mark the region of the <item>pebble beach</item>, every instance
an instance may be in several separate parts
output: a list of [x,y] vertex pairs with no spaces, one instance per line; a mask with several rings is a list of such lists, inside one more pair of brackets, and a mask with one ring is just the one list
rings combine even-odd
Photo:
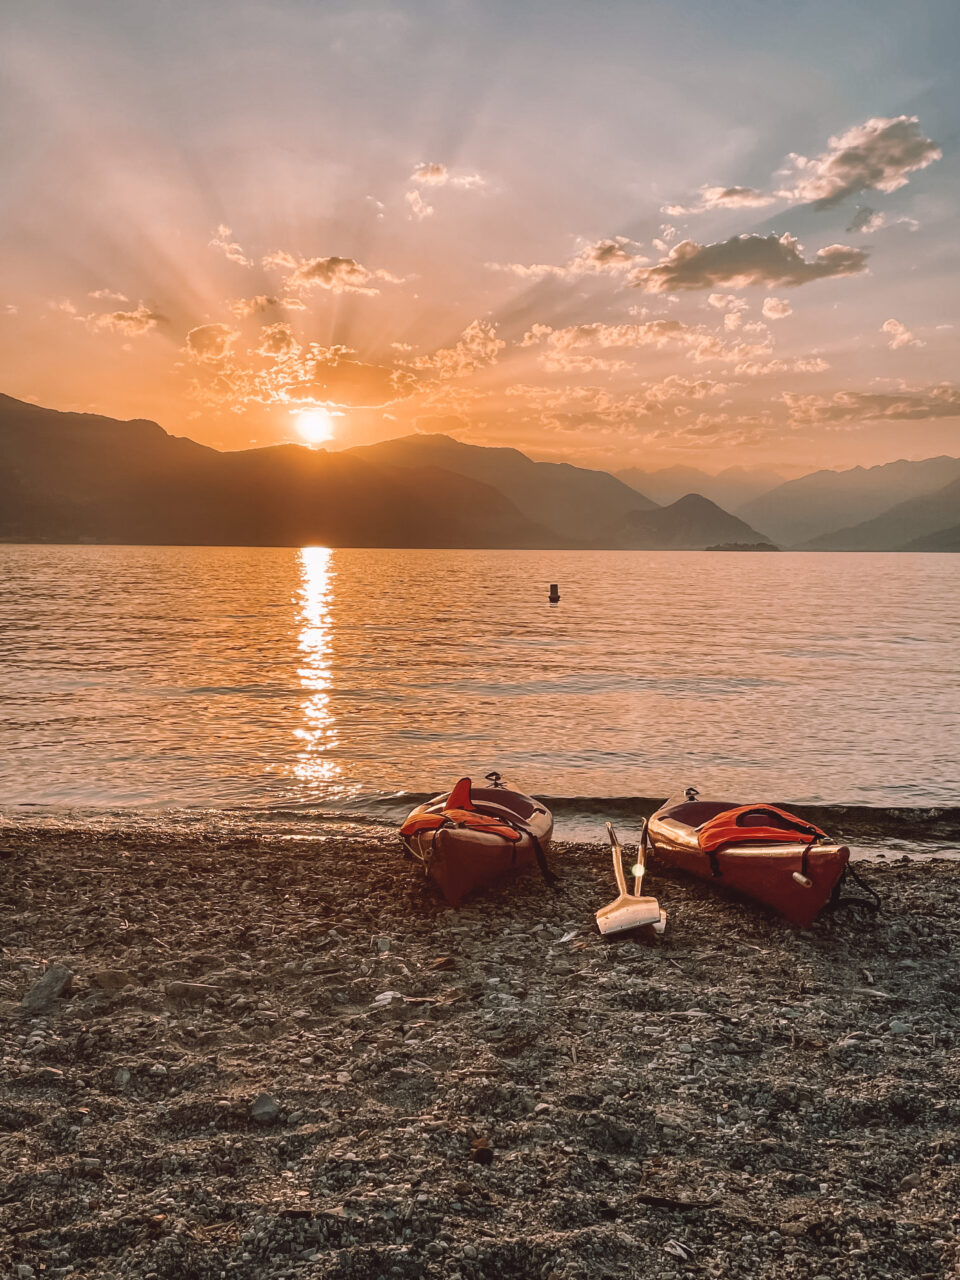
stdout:
[[559,845],[552,860],[563,878],[554,893],[534,873],[450,911],[391,840],[366,835],[295,839],[60,829],[15,823],[0,827],[0,1272],[20,1280],[265,1280],[322,1277],[334,1280],[447,1280],[768,1277],[822,1280],[957,1276],[960,1259],[960,862],[887,860],[865,870],[885,904],[879,917],[852,908],[825,915],[807,933],[699,882],[654,873],[647,886],[669,914],[665,935],[600,939],[592,914],[615,895],[608,852],[599,845]]

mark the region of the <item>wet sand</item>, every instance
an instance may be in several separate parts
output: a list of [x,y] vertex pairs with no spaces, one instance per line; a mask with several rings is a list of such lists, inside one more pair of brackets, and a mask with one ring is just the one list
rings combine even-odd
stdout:
[[[615,895],[607,853],[598,846],[563,846],[554,857],[563,883],[551,894],[535,874],[456,912],[445,909],[391,843],[349,837],[298,841],[0,827],[0,1275],[206,1280],[288,1277],[594,1280],[617,1277],[938,1277],[956,1274],[960,1164],[960,863],[889,863],[865,869],[886,904],[879,919],[839,911],[803,934],[758,908],[681,878],[654,876],[650,884],[670,916],[665,937],[604,942],[592,930],[592,913]],[[45,965],[53,989],[22,1008]]]

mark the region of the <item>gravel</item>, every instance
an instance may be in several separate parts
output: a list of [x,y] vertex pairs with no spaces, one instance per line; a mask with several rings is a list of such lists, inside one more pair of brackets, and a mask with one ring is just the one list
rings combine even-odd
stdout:
[[[614,1280],[621,1277],[929,1278],[957,1275],[960,1189],[960,863],[891,861],[866,872],[886,902],[878,919],[849,910],[826,916],[806,933],[702,883],[653,874],[649,886],[669,914],[666,935],[600,940],[592,913],[615,895],[605,847],[562,845],[553,859],[563,878],[556,894],[531,875],[453,912],[438,901],[391,841],[343,836],[296,840],[110,832],[6,825],[0,847],[0,1275],[143,1280],[270,1280],[274,1277]],[[20,1003],[58,965],[69,977],[49,979],[40,1008]]]

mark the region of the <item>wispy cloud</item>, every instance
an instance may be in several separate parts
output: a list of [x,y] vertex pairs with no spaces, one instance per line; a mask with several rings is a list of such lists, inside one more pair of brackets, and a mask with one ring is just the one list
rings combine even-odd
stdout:
[[588,243],[582,246],[566,265],[544,264],[499,263],[491,262],[485,263],[488,269],[509,273],[524,279],[538,280],[550,277],[568,280],[590,274],[600,275],[621,273],[650,260],[639,253],[640,245],[627,237],[617,236]]
[[478,173],[457,174],[442,163],[419,163],[410,174],[409,181],[421,186],[436,187],[450,187],[463,190],[477,190],[487,185],[485,179]]
[[231,228],[224,224],[218,226],[216,234],[209,243],[211,247],[219,249],[228,260],[245,267],[251,267],[255,264],[246,256],[240,245],[231,239],[233,233]]
[[892,318],[887,320],[882,324],[880,331],[888,335],[888,346],[893,350],[908,346],[921,347],[925,344],[908,330],[906,326],[897,319]]
[[125,311],[121,310],[102,314],[92,318],[93,323],[100,328],[115,331],[128,337],[145,335],[166,319],[162,314],[150,308],[141,301],[134,310]]
[[915,388],[889,393],[840,391],[831,396],[783,394],[783,399],[789,409],[791,418],[796,424],[854,424],[864,421],[887,420],[911,421],[960,417],[960,387],[947,381],[927,388]]

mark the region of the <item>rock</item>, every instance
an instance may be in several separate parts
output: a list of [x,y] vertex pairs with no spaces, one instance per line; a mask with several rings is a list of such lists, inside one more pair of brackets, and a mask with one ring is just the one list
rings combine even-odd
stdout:
[[913,1032],[913,1028],[912,1024],[896,1019],[892,1019],[888,1025],[888,1029],[891,1034],[898,1035],[909,1034]]
[[128,986],[136,985],[137,981],[135,976],[124,970],[116,969],[103,969],[90,972],[88,976],[90,984],[101,990],[109,992],[119,991]]
[[280,1114],[280,1105],[274,1097],[267,1093],[261,1093],[254,1100],[250,1108],[250,1116],[260,1124],[269,1124],[274,1122]]
[[186,1003],[203,1003],[206,999],[219,996],[221,990],[217,987],[204,984],[176,981],[166,983],[165,992],[169,999]]
[[62,965],[51,965],[21,1000],[21,1009],[27,1013],[38,1013],[59,997],[73,978],[73,971]]

